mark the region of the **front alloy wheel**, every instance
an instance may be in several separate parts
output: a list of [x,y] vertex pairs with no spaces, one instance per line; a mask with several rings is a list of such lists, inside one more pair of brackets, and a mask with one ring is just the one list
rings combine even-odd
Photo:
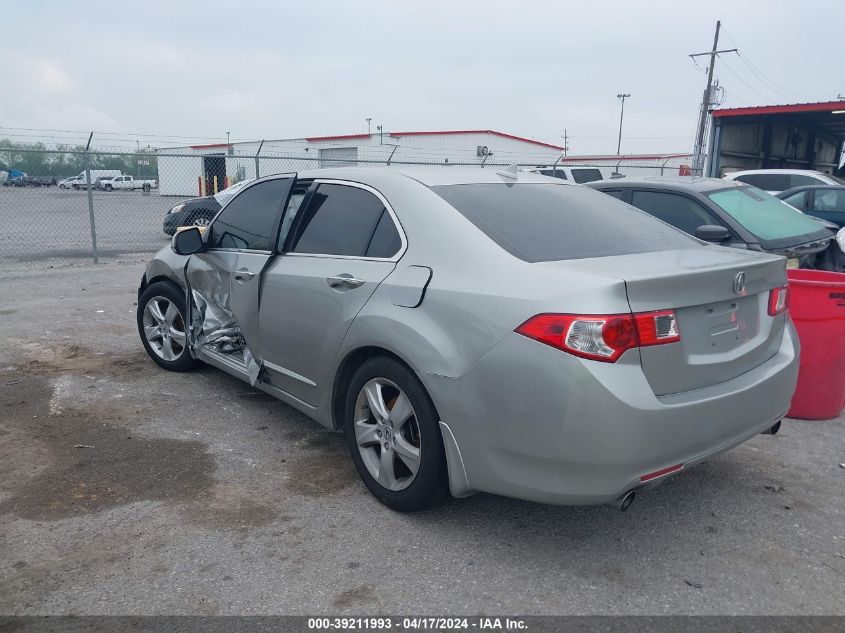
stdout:
[[171,371],[188,371],[198,363],[191,355],[187,347],[188,343],[185,318],[185,299],[183,291],[170,282],[155,282],[146,287],[139,298],[137,314],[138,329],[143,344],[149,356],[160,366]]
[[144,310],[144,334],[151,348],[156,355],[166,361],[176,361],[186,350],[186,335],[184,321],[179,311],[173,302],[163,296],[157,296],[150,299],[147,303]]

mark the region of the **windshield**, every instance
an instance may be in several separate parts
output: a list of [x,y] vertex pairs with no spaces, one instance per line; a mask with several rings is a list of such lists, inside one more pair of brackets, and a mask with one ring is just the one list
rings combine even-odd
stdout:
[[235,184],[215,194],[214,197],[221,207],[233,197],[245,186],[253,181],[255,179],[246,179]]
[[694,247],[699,243],[687,235],[635,208],[587,187],[547,184],[491,184],[434,185],[433,190],[503,249],[526,262],[550,261],[653,252]]
[[781,200],[759,189],[749,186],[729,188],[708,193],[707,197],[726,212],[745,228],[761,240],[776,240],[816,233],[823,229],[822,225]]

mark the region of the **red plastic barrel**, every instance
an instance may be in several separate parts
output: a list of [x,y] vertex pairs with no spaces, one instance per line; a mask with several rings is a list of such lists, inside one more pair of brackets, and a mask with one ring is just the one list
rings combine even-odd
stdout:
[[793,418],[821,420],[835,418],[845,409],[845,274],[813,270],[793,269],[787,271],[789,282],[789,311],[798,333],[801,349],[798,382],[788,415]]

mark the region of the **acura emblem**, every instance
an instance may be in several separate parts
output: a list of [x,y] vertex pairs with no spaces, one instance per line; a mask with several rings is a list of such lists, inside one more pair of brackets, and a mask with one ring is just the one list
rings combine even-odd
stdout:
[[738,272],[734,280],[733,288],[735,293],[739,295],[744,295],[746,288],[745,272]]

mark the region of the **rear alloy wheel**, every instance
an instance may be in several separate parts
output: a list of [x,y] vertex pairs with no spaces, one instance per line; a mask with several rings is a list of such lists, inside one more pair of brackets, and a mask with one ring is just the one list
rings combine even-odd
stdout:
[[105,185],[105,191],[110,192],[113,190],[113,187],[114,186],[106,184],[108,185]]
[[192,224],[194,226],[201,227],[205,227],[209,226],[210,222],[210,218],[203,216],[195,218]]
[[345,428],[346,437],[356,468],[370,492],[390,508],[401,511],[415,511],[424,509],[432,505],[445,495],[447,485],[445,456],[439,428],[439,419],[429,397],[413,372],[394,359],[378,356],[365,362],[353,376],[347,397]]
[[183,294],[168,283],[159,282],[150,285],[142,294],[139,301],[137,318],[139,331],[143,344],[149,356],[162,367],[171,371],[187,371],[193,368],[197,362],[190,354],[187,348],[187,332],[185,318],[185,306]]

